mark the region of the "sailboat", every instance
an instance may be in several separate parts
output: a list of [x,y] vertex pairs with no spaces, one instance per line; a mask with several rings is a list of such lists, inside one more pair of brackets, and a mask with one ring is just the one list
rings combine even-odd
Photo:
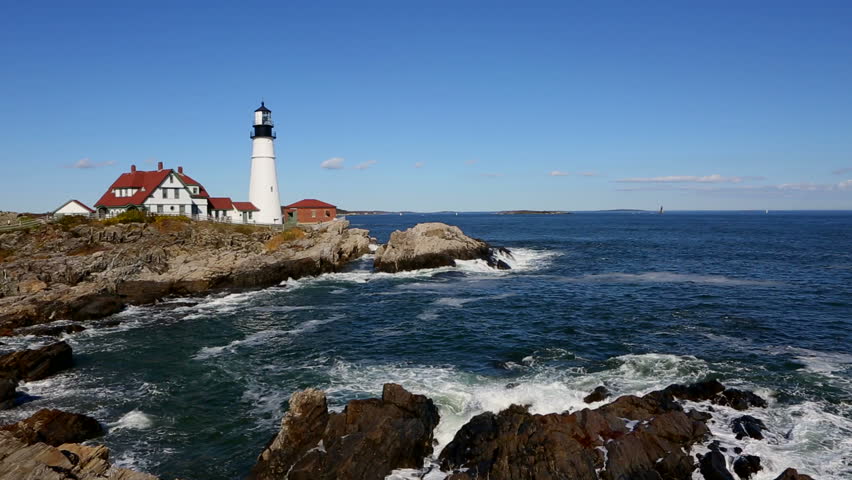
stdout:
[[662,214],[664,213],[664,211],[663,206],[661,206],[659,212],[657,213]]

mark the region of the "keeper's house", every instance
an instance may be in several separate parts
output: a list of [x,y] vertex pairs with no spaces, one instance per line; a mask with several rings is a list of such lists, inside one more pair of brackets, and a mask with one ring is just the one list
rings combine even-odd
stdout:
[[305,199],[298,202],[282,207],[282,212],[286,221],[290,222],[295,221],[301,224],[311,224],[327,222],[334,220],[337,215],[337,209],[334,205],[314,199]]
[[237,223],[255,223],[255,213],[259,210],[249,202],[234,202],[229,198],[210,198],[204,186],[185,174],[181,166],[176,170],[163,168],[163,163],[159,162],[156,171],[139,171],[133,164],[129,173],[123,173],[118,178],[95,204],[95,210],[98,218],[108,218],[127,211],[137,210],[159,215],[181,215],[200,220],[210,220]]

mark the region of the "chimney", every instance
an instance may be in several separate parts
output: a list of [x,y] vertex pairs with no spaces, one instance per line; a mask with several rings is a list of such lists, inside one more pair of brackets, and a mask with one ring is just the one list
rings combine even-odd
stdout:
[[136,167],[135,165],[131,165],[130,171],[131,173],[135,173],[136,171]]
[[183,174],[183,168],[182,166],[178,166],[178,172],[179,174]]
[[163,169],[163,162],[158,162],[158,171],[164,170]]

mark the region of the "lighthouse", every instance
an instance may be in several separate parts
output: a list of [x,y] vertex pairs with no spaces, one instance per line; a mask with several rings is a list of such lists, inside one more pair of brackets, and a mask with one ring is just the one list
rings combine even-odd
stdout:
[[271,112],[263,103],[254,113],[254,124],[251,136],[252,142],[251,171],[249,197],[250,202],[259,209],[255,217],[255,223],[281,224],[282,216],[275,159],[274,144],[275,135],[273,127]]

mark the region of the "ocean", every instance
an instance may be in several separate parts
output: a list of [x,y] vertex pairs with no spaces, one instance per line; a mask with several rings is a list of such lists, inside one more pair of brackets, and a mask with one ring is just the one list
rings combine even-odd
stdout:
[[[0,414],[0,423],[14,422],[46,407],[88,414],[107,425],[108,435],[94,441],[110,446],[114,463],[170,478],[217,480],[243,478],[278,427],[291,392],[308,387],[324,388],[335,410],[351,399],[379,396],[384,382],[395,382],[432,398],[439,407],[438,450],[448,443],[461,425],[478,413],[503,409],[513,403],[530,405],[535,414],[584,408],[583,396],[604,383],[615,394],[641,394],[678,382],[689,382],[713,376],[729,386],[751,389],[770,400],[770,407],[747,412],[764,420],[769,428],[767,439],[735,441],[728,422],[741,413],[717,406],[712,431],[723,444],[745,445],[745,452],[761,456],[764,469],[755,479],[773,479],[787,466],[824,480],[852,478],[852,212],[668,212],[663,215],[644,213],[580,213],[569,215],[420,214],[349,217],[353,227],[366,228],[383,243],[392,231],[432,220],[460,226],[467,234],[513,250],[512,271],[495,271],[478,261],[459,262],[457,267],[396,274],[372,273],[370,255],[343,272],[289,281],[272,288],[171,299],[153,306],[133,307],[113,317],[122,323],[65,337],[75,351],[76,368],[51,378],[20,385],[31,401]],[[46,337],[3,338],[2,352],[49,343]],[[417,478],[415,472],[399,471],[391,479]]]

